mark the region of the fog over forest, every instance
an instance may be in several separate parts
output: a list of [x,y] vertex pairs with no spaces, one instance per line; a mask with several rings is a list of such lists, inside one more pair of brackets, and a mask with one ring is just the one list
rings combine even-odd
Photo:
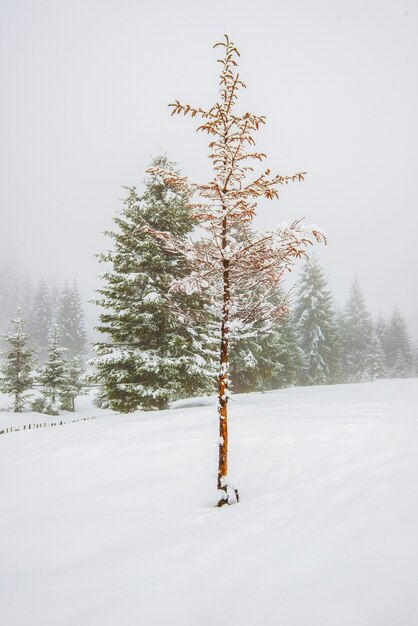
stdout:
[[[92,297],[100,270],[94,255],[110,246],[102,234],[120,208],[124,185],[139,185],[152,155],[166,152],[191,179],[206,180],[209,169],[205,136],[195,134],[189,120],[171,119],[166,105],[176,99],[205,107],[217,98],[217,53],[210,47],[228,31],[241,52],[240,74],[248,86],[239,106],[267,116],[267,124],[259,133],[257,148],[268,155],[271,166],[283,174],[307,170],[306,181],[283,188],[280,200],[261,207],[256,226],[265,229],[301,216],[325,229],[329,244],[315,248],[339,307],[345,304],[353,276],[357,274],[371,312],[388,317],[396,305],[405,316],[412,334],[417,338],[418,295],[416,273],[418,262],[417,237],[418,105],[418,10],[411,0],[335,2],[234,2],[193,3],[184,1],[149,5],[131,0],[56,3],[51,0],[2,2],[0,30],[2,97],[0,101],[0,158],[1,264],[15,263],[35,284],[41,277],[61,285],[66,277],[77,279],[84,299]],[[95,312],[90,309],[88,324],[94,324]]]

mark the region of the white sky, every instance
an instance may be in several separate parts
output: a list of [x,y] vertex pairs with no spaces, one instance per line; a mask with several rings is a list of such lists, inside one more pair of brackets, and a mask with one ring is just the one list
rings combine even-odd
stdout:
[[307,181],[284,188],[280,202],[265,205],[256,225],[265,228],[300,216],[323,227],[329,236],[329,247],[316,249],[339,305],[345,302],[353,275],[357,271],[371,311],[389,315],[395,304],[404,312],[413,333],[418,334],[417,244],[418,100],[418,4],[415,0],[311,1],[286,0],[278,1],[146,2],[139,0],[2,0],[0,10],[0,137],[0,166],[1,258],[13,253],[36,279],[76,277],[86,294],[95,287],[98,267],[93,255],[109,246],[102,233],[120,207],[121,185],[138,184],[151,156],[163,150],[192,178],[203,180],[209,170],[205,136],[195,134],[193,121],[170,117],[167,103],[177,99],[199,106],[208,106],[216,99],[218,69],[213,45],[227,31],[242,53],[241,76],[248,86],[241,107],[267,116],[267,125],[259,134],[258,149],[268,154],[270,168],[283,174],[307,170]]

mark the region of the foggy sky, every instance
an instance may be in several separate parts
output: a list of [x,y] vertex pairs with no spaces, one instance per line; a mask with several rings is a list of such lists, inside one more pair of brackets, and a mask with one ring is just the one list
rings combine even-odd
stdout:
[[257,149],[267,153],[271,171],[286,174],[307,170],[307,181],[284,188],[279,202],[264,204],[256,226],[265,229],[301,216],[321,226],[328,234],[329,246],[315,248],[339,305],[345,302],[353,276],[357,273],[371,312],[388,316],[396,305],[405,315],[413,335],[418,336],[417,242],[418,102],[418,4],[412,0],[312,1],[285,0],[279,1],[145,2],[138,0],[1,0],[0,31],[0,172],[1,260],[12,254],[34,278],[60,279],[76,277],[87,298],[97,284],[96,274],[101,270],[93,255],[110,246],[102,234],[121,207],[122,185],[139,184],[152,155],[165,150],[190,178],[204,180],[208,173],[207,138],[194,132],[195,125],[190,119],[170,118],[167,104],[175,99],[205,108],[217,99],[217,52],[211,46],[227,32],[241,51],[240,75],[248,85],[239,107],[268,117],[266,126],[258,135]]

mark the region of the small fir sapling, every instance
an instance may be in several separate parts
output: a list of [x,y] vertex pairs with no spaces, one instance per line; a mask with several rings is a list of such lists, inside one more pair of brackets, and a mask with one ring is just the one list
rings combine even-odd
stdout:
[[61,338],[58,327],[55,323],[49,334],[48,353],[48,358],[43,368],[38,376],[38,382],[41,388],[41,397],[36,399],[32,405],[33,410],[52,415],[57,415],[59,411],[61,396],[66,393],[68,384],[66,365],[64,354],[65,350],[61,345]]

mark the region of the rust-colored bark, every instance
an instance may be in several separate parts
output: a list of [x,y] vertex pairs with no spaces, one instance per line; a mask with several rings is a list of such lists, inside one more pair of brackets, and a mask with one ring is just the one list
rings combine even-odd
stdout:
[[227,419],[229,376],[228,368],[229,364],[229,334],[228,330],[229,316],[230,284],[229,286],[229,260],[223,259],[223,305],[221,331],[220,362],[220,369],[218,378],[219,400],[218,410],[219,412],[219,456],[217,486],[220,492],[225,492],[225,495],[219,498],[218,507],[228,504],[228,497],[227,486],[225,483],[228,467],[228,423]]

